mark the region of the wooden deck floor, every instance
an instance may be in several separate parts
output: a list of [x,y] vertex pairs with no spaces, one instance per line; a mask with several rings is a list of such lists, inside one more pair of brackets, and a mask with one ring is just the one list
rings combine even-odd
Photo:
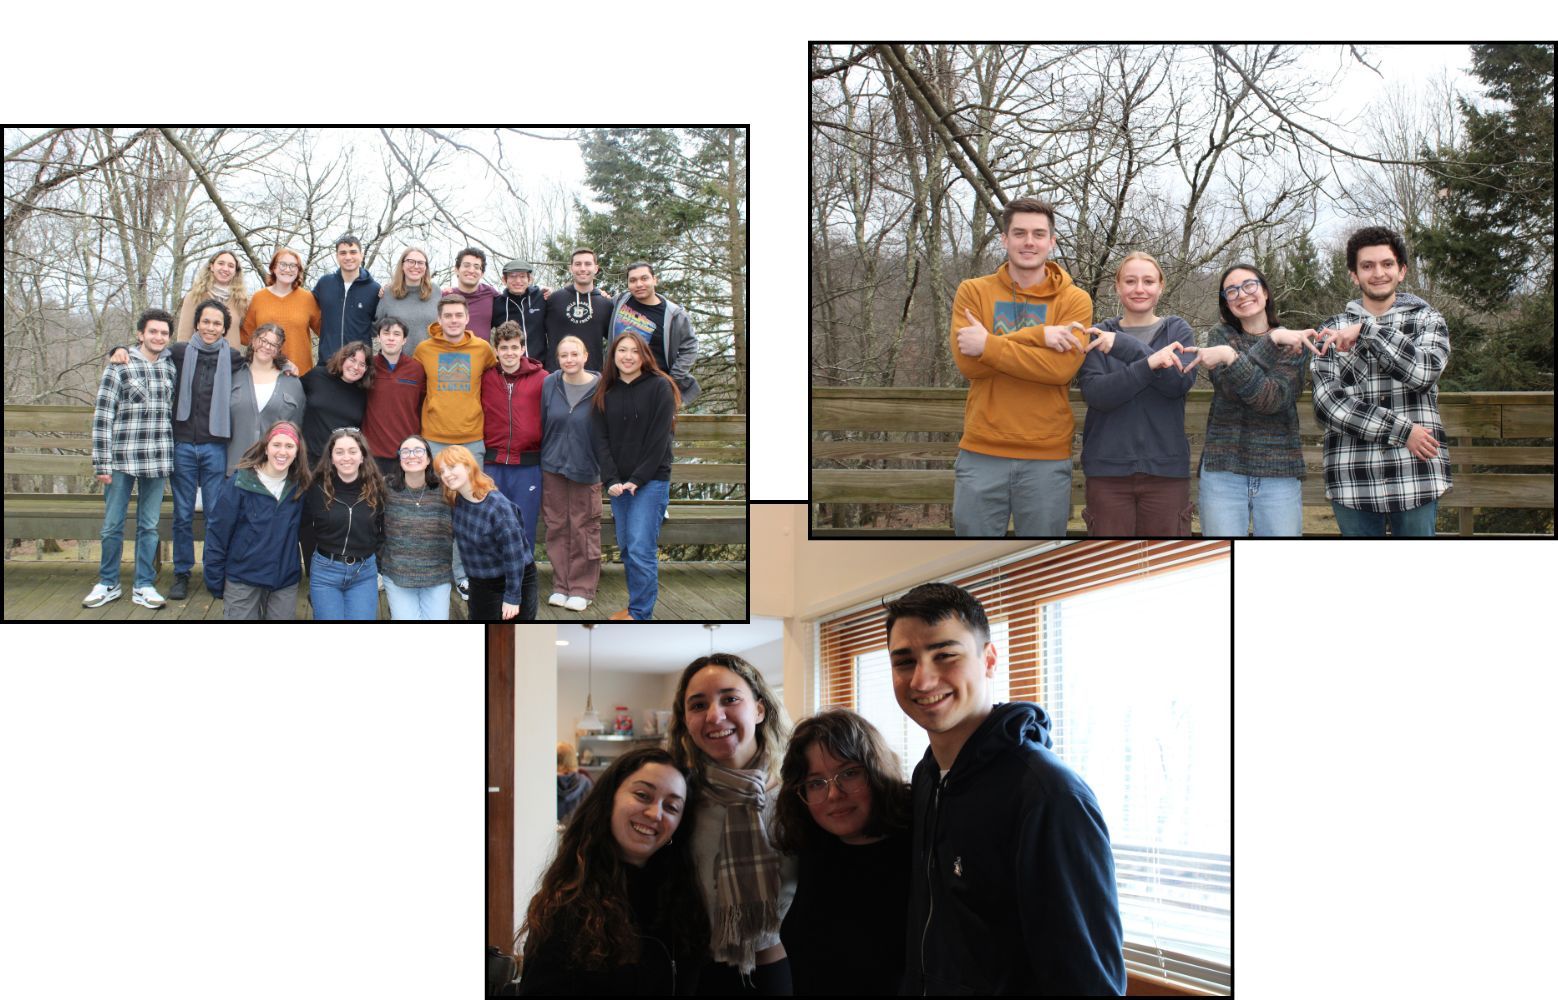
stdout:
[[[126,563],[121,582],[125,596],[98,609],[83,608],[80,602],[96,581],[97,567],[92,563],[7,561],[4,568],[4,613],[6,620],[60,621],[129,620],[221,621],[222,605],[205,590],[198,565],[191,576],[191,598],[154,611],[134,604],[129,596],[134,565]],[[655,621],[730,621],[747,619],[747,564],[743,562],[696,563],[661,562]],[[541,597],[537,620],[574,622],[605,619],[626,605],[626,585],[622,564],[604,565],[596,601],[584,612],[572,612],[545,604],[551,581],[550,565],[542,562],[539,571]],[[451,596],[451,618],[465,621],[466,603]],[[298,619],[312,618],[306,594],[299,593]],[[165,595],[172,578],[166,568],[157,581]],[[379,619],[389,621],[388,605],[381,594]]]

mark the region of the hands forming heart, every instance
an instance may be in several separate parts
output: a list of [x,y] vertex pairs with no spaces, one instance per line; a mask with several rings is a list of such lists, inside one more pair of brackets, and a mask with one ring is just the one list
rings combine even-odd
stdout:
[[1111,351],[1115,341],[1115,332],[1103,330],[1097,327],[1089,327],[1084,330],[1079,322],[1072,322],[1072,328],[1090,336],[1091,340],[1085,349],[1085,353],[1090,353],[1097,348],[1107,355]]
[[[1165,369],[1172,366],[1181,373],[1192,371],[1201,360],[1199,353],[1200,348],[1195,345],[1186,346],[1176,341],[1168,345],[1151,355],[1148,360],[1150,369]],[[1191,356],[1189,362],[1185,362],[1186,355]]]

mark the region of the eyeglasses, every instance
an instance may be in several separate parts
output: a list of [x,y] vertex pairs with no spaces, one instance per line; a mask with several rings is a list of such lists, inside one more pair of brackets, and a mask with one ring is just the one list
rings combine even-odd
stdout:
[[295,263],[277,263],[274,268],[278,271],[295,271],[299,269],[299,265]]
[[1264,284],[1258,279],[1253,278],[1237,284],[1233,284],[1223,288],[1220,293],[1224,300],[1230,300],[1240,296],[1251,296]]
[[266,347],[275,350],[279,350],[282,346],[280,342],[271,339],[261,338],[255,342],[257,347]]
[[852,765],[840,771],[831,778],[811,778],[803,781],[797,790],[803,801],[809,804],[820,804],[827,798],[829,784],[836,784],[842,795],[859,789],[865,784],[866,776],[865,767],[858,765]]
[[415,266],[416,267],[426,267],[427,265],[425,261],[414,259],[408,259],[404,261],[404,266],[409,267]]
[[399,454],[404,457],[419,457],[427,455],[427,449],[420,447],[411,447],[409,448],[403,448],[399,449]]

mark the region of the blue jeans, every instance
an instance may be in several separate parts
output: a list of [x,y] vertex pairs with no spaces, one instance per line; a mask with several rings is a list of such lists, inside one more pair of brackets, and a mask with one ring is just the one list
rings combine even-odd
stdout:
[[657,555],[658,537],[668,505],[670,483],[666,480],[652,480],[637,489],[636,495],[624,493],[610,499],[615,525],[616,541],[621,552],[626,574],[629,599],[629,612],[635,620],[650,620],[658,597],[658,572]]
[[119,584],[124,528],[132,486],[139,484],[137,508],[135,588],[151,586],[156,578],[155,561],[161,503],[167,479],[163,477],[139,477],[115,471],[105,493],[105,515],[101,532],[100,583],[110,588]]
[[542,498],[542,474],[540,466],[506,465],[488,462],[484,467],[484,472],[495,481],[499,491],[520,509],[528,540],[534,546]]
[[1018,537],[1065,537],[1071,511],[1072,463],[1070,459],[1046,460],[1009,459],[960,449],[955,465],[953,524],[957,536],[1005,536],[1009,519],[1013,522]]
[[310,594],[314,620],[376,620],[378,608],[377,565],[375,555],[351,565],[323,557],[316,552],[310,556]]
[[1203,537],[1242,537],[1249,534],[1252,520],[1254,536],[1298,536],[1302,534],[1302,505],[1301,482],[1296,478],[1251,477],[1233,473],[1203,469],[1200,474],[1199,504]]
[[1432,537],[1435,532],[1437,502],[1437,498],[1423,505],[1409,510],[1388,513],[1382,513],[1360,510],[1332,501],[1332,506],[1341,534],[1348,537],[1384,537],[1388,525],[1390,534],[1395,537]]
[[[465,572],[457,543],[452,543],[452,582],[456,583],[467,576]],[[471,451],[478,468],[482,468],[485,451],[484,439],[471,442],[455,442]],[[429,462],[453,443],[445,443],[429,441],[431,451]]]
[[392,620],[448,620],[450,616],[450,600],[451,584],[447,582],[430,587],[410,588],[397,585],[386,575],[383,582]]
[[225,443],[210,442],[202,444],[175,441],[173,484],[174,513],[173,528],[174,554],[174,571],[177,576],[189,574],[194,564],[193,515],[197,486],[201,493],[203,510],[214,510],[224,484],[227,456]]

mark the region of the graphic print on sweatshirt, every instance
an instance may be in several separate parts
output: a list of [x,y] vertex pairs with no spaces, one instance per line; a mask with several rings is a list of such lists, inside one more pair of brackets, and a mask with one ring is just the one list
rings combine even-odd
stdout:
[[439,356],[437,374],[437,390],[443,392],[470,392],[472,384],[471,375],[471,359],[467,354],[446,353]]
[[619,309],[611,333],[611,337],[613,341],[625,331],[630,330],[637,332],[644,337],[646,341],[652,344],[654,336],[658,328],[655,322],[647,316],[635,310],[629,305],[624,305]]
[[992,331],[996,335],[1005,336],[1027,327],[1044,325],[1047,314],[1047,303],[1020,302],[1014,301],[997,301],[994,305],[994,319]]

